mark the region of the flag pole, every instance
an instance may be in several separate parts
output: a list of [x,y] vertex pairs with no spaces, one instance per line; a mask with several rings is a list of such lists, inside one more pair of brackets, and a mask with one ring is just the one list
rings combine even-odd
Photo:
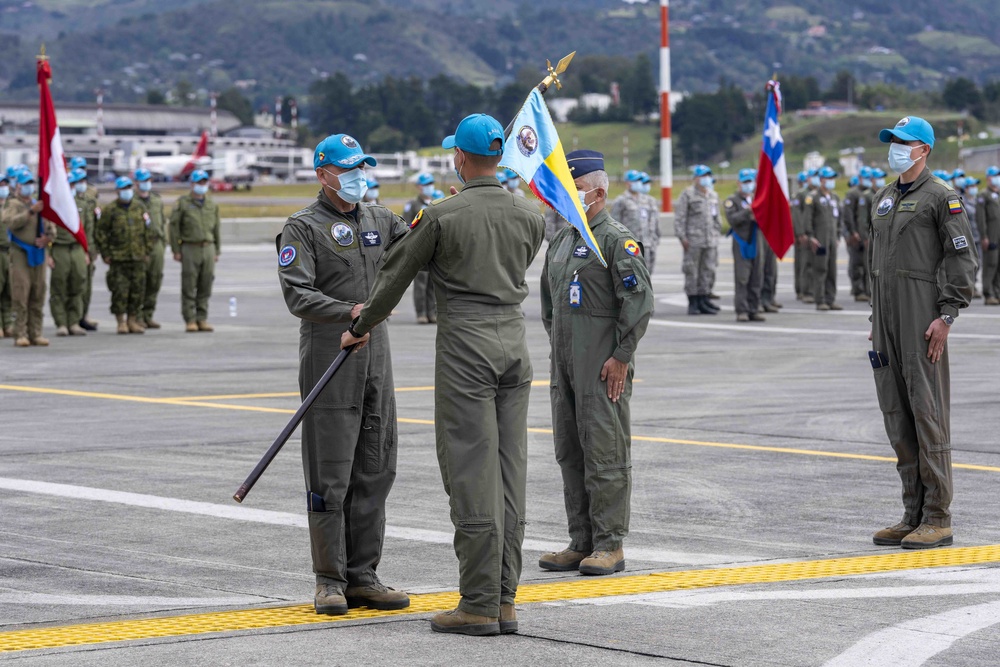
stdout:
[[[547,58],[546,63],[548,74],[536,87],[543,96],[554,83],[558,91],[562,86],[559,76],[564,73],[575,56],[576,50],[559,60],[555,68]],[[504,130],[504,136],[505,140],[511,133],[516,115]]]

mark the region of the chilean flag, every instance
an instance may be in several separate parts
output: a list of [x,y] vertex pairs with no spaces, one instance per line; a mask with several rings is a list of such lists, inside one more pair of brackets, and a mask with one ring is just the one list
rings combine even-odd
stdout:
[[768,100],[764,123],[764,133],[758,170],[756,194],[752,203],[752,207],[757,223],[771,248],[779,258],[783,258],[794,242],[794,234],[789,203],[788,177],[784,152],[784,144],[778,119],[781,109],[781,97],[779,83],[775,81],[769,81],[767,86]]
[[40,185],[40,197],[44,205],[41,216],[67,229],[86,251],[88,244],[73,194],[68,183],[64,154],[49,85],[51,78],[51,68],[46,57],[40,56],[37,62],[37,79],[40,91],[39,148],[38,181]]

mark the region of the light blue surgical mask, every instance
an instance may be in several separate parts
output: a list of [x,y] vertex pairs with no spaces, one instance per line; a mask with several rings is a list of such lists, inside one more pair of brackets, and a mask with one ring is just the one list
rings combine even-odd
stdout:
[[975,197],[978,193],[979,190],[977,186],[968,186],[966,189],[966,193],[970,196]]
[[818,176],[813,176],[809,178],[809,184],[815,187],[819,187],[821,183],[820,181],[820,177]]
[[995,187],[1000,188],[1000,176],[992,176],[994,177],[990,177],[990,182],[993,187]]
[[0,199],[4,199],[8,198],[10,194],[10,190],[9,186],[3,185],[5,186],[0,186]]
[[836,179],[825,179],[824,184],[825,189],[829,191],[833,191],[836,186]]
[[[347,203],[352,204],[360,203],[368,189],[366,176],[361,168],[356,168],[337,175],[341,188],[336,191],[338,196]],[[331,171],[326,173],[333,175]]]
[[506,185],[507,188],[512,191],[518,188],[520,182],[520,178],[514,177],[516,178],[511,178],[507,180]]
[[27,197],[32,196],[35,192],[35,188],[34,184],[25,184],[20,186],[20,191],[22,196]]
[[127,203],[132,201],[134,194],[134,190],[130,189],[123,189],[118,192],[119,198],[122,201]]
[[140,191],[147,192],[151,191],[152,187],[152,182],[148,180],[144,181],[138,182],[138,187]]
[[585,213],[588,211],[591,205],[585,202],[586,195],[590,192],[594,190],[582,191],[578,191],[578,198]]
[[201,185],[203,184],[193,185],[192,189],[193,193],[197,195],[202,196],[206,195],[208,191],[208,184]]
[[366,195],[366,199],[370,201],[374,201],[378,199],[379,195],[379,188],[372,188],[367,191]]
[[640,182],[632,182],[629,187],[630,191],[634,193],[639,193],[640,195],[643,191],[643,184]]
[[880,188],[884,187],[886,185],[886,181],[885,178],[879,178],[875,179],[875,187]]
[[755,184],[752,182],[745,182],[741,184],[741,191],[745,194],[752,194],[755,189]]
[[705,176],[700,178],[699,183],[703,188],[711,190],[713,187],[713,178],[710,176]]
[[78,182],[74,184],[75,191],[79,194],[85,194],[87,190],[87,184],[84,182]]
[[432,198],[435,189],[433,184],[428,184],[430,185],[425,185],[421,187],[421,195],[427,198]]
[[895,172],[900,174],[904,173],[914,166],[915,162],[911,157],[913,147],[905,144],[899,144],[895,143],[890,145],[888,155],[888,162],[891,169]]
[[644,194],[648,194],[651,190],[651,184],[647,183],[643,183],[645,184],[642,184],[642,188],[641,192]]
[[873,184],[873,183],[871,179],[861,179],[860,182],[863,188],[871,188]]

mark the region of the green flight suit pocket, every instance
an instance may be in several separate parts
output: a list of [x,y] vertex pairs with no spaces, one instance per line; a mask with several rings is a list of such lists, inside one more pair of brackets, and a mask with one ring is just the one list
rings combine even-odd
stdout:
[[396,457],[395,401],[393,397],[387,415],[370,414],[365,419],[362,429],[362,437],[361,468],[363,473],[380,473],[390,467],[395,471]]
[[631,468],[630,452],[625,439],[618,410],[619,404],[614,403],[603,393],[601,394],[588,394],[583,397],[583,402],[581,443],[590,463],[600,470]]
[[899,391],[899,386],[892,368],[888,366],[884,366],[873,371],[876,390],[880,410],[885,414],[899,413],[902,409],[902,403]]
[[620,260],[616,263],[615,268],[620,287],[627,293],[632,294],[641,293],[645,288],[640,280],[636,265],[637,258],[629,257]]
[[944,414],[940,379],[939,374],[941,364],[947,361],[943,358],[933,365],[924,353],[909,353],[906,360],[907,384],[909,402],[918,434],[922,442],[926,441],[928,450],[934,452],[950,451],[950,439],[949,426],[946,420],[942,418]]

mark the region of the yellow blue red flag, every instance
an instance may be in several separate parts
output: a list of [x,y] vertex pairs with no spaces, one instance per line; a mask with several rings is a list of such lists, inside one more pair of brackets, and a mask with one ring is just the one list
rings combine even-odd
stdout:
[[506,141],[500,166],[510,169],[518,174],[536,196],[579,231],[585,243],[606,268],[607,264],[588,224],[586,215],[579,200],[561,142],[541,93],[536,87],[530,94],[512,124],[512,131]]

